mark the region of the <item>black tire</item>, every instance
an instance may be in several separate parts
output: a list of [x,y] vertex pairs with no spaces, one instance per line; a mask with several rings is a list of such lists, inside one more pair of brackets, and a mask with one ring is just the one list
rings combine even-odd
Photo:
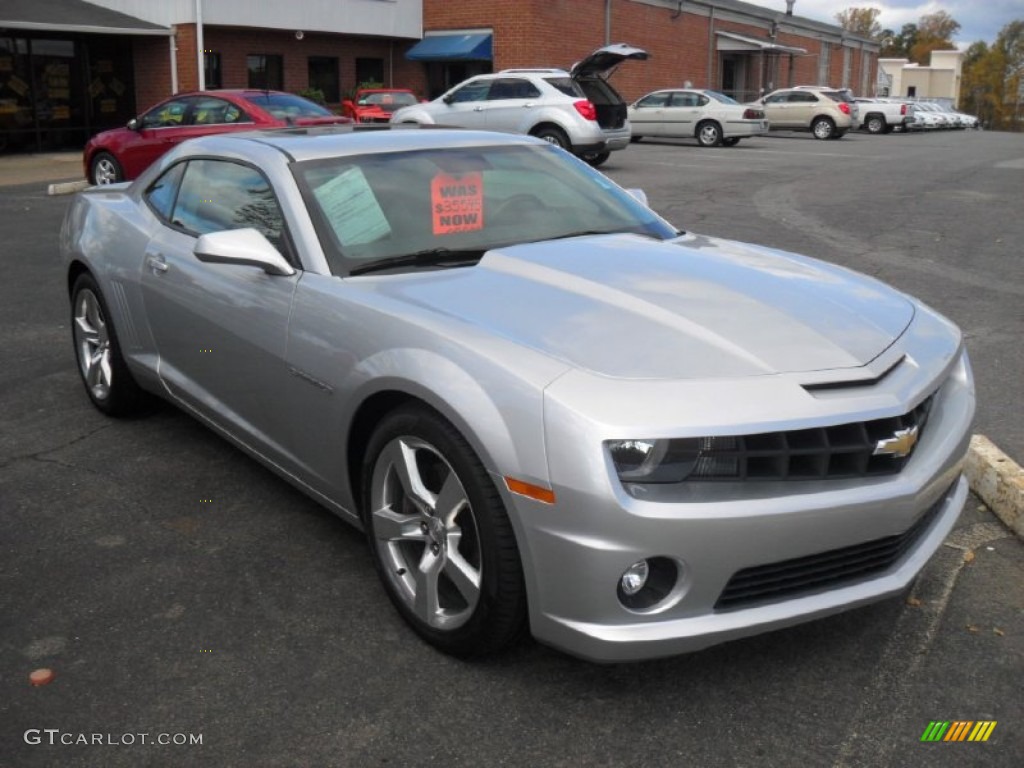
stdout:
[[535,130],[532,135],[566,150],[570,150],[571,145],[566,133],[556,126],[544,126]]
[[124,180],[123,168],[117,159],[110,152],[102,151],[95,154],[90,162],[89,175],[89,182],[94,185],[102,185],[118,183]]
[[872,134],[880,134],[887,131],[888,126],[884,116],[875,114],[868,116],[868,117],[864,124],[867,131]]
[[838,130],[833,132],[831,139],[836,140],[843,138],[846,134],[846,130]]
[[697,125],[695,131],[696,138],[700,146],[705,147],[713,147],[722,144],[722,130],[720,126],[717,122],[710,120],[705,120]]
[[[521,638],[527,628],[527,602],[521,562],[515,536],[501,498],[486,470],[463,436],[445,419],[424,405],[408,405],[386,415],[373,432],[362,463],[362,513],[372,557],[387,594],[402,617],[424,640],[448,654],[465,658],[493,654],[510,647]],[[433,496],[433,503],[416,500],[406,487],[412,471]],[[453,511],[436,509],[441,498],[452,504]]]
[[89,273],[84,273],[76,279],[71,292],[71,326],[77,366],[90,400],[97,409],[110,416],[119,417],[136,415],[146,410],[152,401],[148,394],[138,386],[124,360],[109,310],[94,278]]
[[812,134],[818,139],[822,140],[831,138],[835,132],[835,124],[829,117],[819,117],[814,119],[811,125]]
[[726,147],[732,147],[738,145],[740,141],[740,137],[722,138],[722,145]]
[[594,168],[601,166],[610,156],[609,150],[604,152],[596,153],[589,153],[582,155],[582,159]]

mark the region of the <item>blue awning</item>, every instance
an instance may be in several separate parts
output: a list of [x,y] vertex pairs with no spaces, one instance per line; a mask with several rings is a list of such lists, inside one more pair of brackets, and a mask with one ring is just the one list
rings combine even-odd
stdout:
[[485,60],[492,60],[492,35],[487,33],[471,34],[432,35],[424,38],[406,53],[406,59],[420,61]]

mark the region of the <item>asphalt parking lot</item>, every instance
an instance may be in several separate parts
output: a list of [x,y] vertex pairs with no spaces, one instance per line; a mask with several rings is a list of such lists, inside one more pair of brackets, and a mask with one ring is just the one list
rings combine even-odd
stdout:
[[[145,419],[110,422],[89,405],[74,367],[56,238],[68,197],[46,197],[44,183],[0,187],[0,244],[6,278],[0,282],[0,532],[0,766],[66,765],[741,766],[1019,766],[1024,752],[1024,546],[972,496],[958,526],[906,598],[683,657],[632,665],[594,666],[530,642],[501,659],[467,664],[442,656],[417,640],[392,609],[376,579],[362,536],[186,416],[166,406]],[[694,142],[643,142],[611,157],[604,170],[623,186],[644,188],[653,207],[682,228],[808,253],[876,276],[922,298],[962,326],[974,364],[980,398],[976,428],[1023,464],[1024,280],[1020,194],[1024,180],[1024,137],[980,132],[918,135],[852,136],[825,143],[797,133],[744,141],[736,148],[699,149]],[[922,732],[932,720],[997,721],[986,743],[921,743]],[[55,670],[53,683],[32,688],[27,676],[39,666]],[[202,737],[202,744],[157,744],[160,735]],[[117,744],[60,744],[96,734]],[[60,731],[52,746],[44,729]]]

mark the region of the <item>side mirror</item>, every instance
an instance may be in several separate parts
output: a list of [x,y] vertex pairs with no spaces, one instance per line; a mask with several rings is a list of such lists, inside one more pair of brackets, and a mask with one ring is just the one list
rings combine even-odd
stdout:
[[134,131],[139,130],[140,126],[138,119],[133,117],[127,122],[126,126],[129,130]]
[[648,206],[648,198],[643,189],[637,188],[626,189],[626,192],[638,201],[645,206]]
[[269,275],[290,276],[296,272],[262,233],[252,227],[205,234],[199,237],[192,252],[200,262],[259,267]]
[[442,97],[442,101],[446,104],[451,104],[454,100],[454,95],[452,94],[447,94]]

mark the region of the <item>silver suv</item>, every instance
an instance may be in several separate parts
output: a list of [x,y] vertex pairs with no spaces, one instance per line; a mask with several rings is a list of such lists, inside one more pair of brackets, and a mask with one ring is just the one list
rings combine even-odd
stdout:
[[772,92],[754,104],[763,109],[768,119],[771,130],[810,130],[817,139],[838,139],[857,124],[858,108],[848,94],[840,90],[816,86],[812,87],[799,86]]
[[627,148],[631,136],[626,104],[606,79],[617,66],[627,59],[642,60],[649,58],[646,51],[621,43],[599,49],[567,71],[558,69],[511,69],[472,78],[460,84],[433,101],[401,108],[392,115],[391,123],[432,124],[533,135],[574,153],[595,167],[602,164],[612,151]]

